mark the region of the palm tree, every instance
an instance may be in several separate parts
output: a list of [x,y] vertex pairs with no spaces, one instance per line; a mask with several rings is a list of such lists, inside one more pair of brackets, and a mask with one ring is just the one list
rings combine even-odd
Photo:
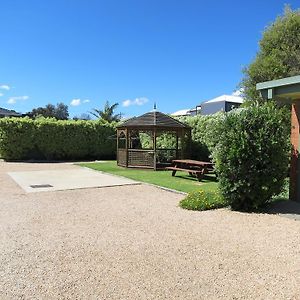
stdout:
[[104,109],[102,110],[94,108],[90,113],[91,114],[97,118],[104,120],[110,123],[114,121],[118,122],[119,121],[121,120],[122,115],[121,113],[117,114],[114,114],[115,109],[117,108],[119,104],[117,103],[110,105],[108,101],[107,100],[104,106]]

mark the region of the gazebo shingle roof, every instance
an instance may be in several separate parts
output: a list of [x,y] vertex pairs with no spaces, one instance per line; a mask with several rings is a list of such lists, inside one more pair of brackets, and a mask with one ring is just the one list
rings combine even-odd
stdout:
[[18,117],[22,116],[22,115],[13,110],[11,110],[5,109],[0,107],[0,116],[4,116],[4,117],[8,116],[9,118],[9,116],[14,117]]
[[153,111],[144,114],[138,117],[136,117],[132,118],[117,126],[118,128],[129,127],[150,127],[171,128],[190,128],[189,126],[167,115],[157,111]]

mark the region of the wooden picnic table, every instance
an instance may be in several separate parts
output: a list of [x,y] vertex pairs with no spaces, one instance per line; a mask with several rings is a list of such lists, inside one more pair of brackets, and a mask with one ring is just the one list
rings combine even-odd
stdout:
[[172,160],[173,166],[165,168],[172,171],[172,176],[176,176],[175,175],[177,171],[182,171],[187,172],[191,175],[197,177],[198,181],[202,181],[201,180],[206,173],[208,173],[208,171],[213,169],[213,163],[209,162],[200,161],[187,159],[174,159],[176,160]]

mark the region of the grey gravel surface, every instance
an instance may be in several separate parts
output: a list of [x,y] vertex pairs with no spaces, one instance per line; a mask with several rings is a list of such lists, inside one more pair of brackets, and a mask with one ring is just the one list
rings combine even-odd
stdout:
[[233,212],[225,209],[203,212],[194,212],[183,210],[178,207],[178,201],[184,196],[145,185],[33,193],[26,194],[6,173],[10,171],[24,171],[54,169],[79,168],[70,164],[40,164],[8,163],[0,162],[0,299],[300,299],[300,222],[269,214],[248,214]]

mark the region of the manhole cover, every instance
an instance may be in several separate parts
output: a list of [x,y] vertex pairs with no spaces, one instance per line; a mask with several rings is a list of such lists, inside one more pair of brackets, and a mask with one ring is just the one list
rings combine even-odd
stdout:
[[37,184],[35,185],[30,185],[31,188],[47,188],[54,187],[52,185],[48,184]]

